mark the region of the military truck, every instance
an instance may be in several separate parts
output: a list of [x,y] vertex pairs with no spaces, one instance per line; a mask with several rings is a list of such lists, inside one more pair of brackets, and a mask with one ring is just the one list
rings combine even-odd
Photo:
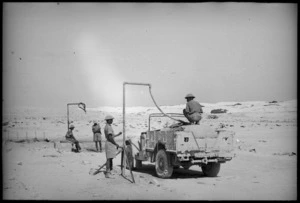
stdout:
[[191,166],[196,165],[200,166],[205,176],[214,177],[219,173],[221,164],[231,160],[234,155],[234,132],[221,129],[215,129],[208,125],[200,122],[200,125],[192,124],[181,122],[156,130],[151,130],[151,118],[156,117],[180,117],[184,117],[184,115],[171,113],[165,114],[157,113],[149,114],[149,120],[148,131],[141,133],[139,144],[139,150],[134,157],[134,166],[137,170],[142,166],[142,161],[150,161],[151,163],[155,163],[155,169],[156,173],[159,178],[171,178],[174,169],[181,167],[188,170]]

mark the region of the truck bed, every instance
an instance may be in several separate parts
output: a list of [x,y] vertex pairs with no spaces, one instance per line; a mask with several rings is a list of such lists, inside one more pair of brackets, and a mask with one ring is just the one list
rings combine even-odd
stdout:
[[231,131],[222,130],[218,130],[214,129],[209,126],[201,124],[202,125],[190,125],[182,126],[174,128],[164,128],[160,130],[148,131],[146,135],[146,151],[153,151],[158,143],[161,143],[165,145],[167,151],[172,152],[178,154],[183,154],[188,153],[193,156],[205,157],[208,156],[227,156],[226,154],[233,152],[233,139],[234,133]]

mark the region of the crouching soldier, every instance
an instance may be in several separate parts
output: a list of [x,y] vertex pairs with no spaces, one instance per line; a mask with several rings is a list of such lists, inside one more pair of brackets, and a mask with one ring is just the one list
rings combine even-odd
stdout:
[[195,96],[191,94],[187,94],[185,98],[187,99],[186,107],[183,111],[184,116],[188,119],[190,123],[195,124],[199,124],[199,122],[202,118],[202,114],[203,112],[201,104],[199,102],[192,100],[196,97]]
[[76,150],[75,152],[79,152],[81,149],[80,145],[79,144],[78,139],[77,141],[73,134],[73,132],[72,132],[75,127],[74,125],[70,125],[69,130],[67,132],[65,137],[67,138],[65,139],[73,143],[72,144],[72,145],[75,144]]

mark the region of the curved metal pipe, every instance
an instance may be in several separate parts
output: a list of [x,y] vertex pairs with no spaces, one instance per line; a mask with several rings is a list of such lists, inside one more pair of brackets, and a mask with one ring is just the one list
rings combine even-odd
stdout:
[[[85,111],[86,114],[86,105],[82,102],[78,102],[80,103],[68,103],[67,106],[67,127],[69,130],[69,105],[78,105],[79,108]],[[79,106],[81,105],[84,107]]]

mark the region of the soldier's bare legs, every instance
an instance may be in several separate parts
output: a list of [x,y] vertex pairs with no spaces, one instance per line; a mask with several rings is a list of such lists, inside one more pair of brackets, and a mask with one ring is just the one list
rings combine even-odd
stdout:
[[[95,142],[96,150],[97,151],[102,152],[102,148],[101,141],[98,142],[98,141]],[[98,148],[98,144],[99,142],[99,146]],[[100,147],[100,151],[99,149]]]
[[106,172],[105,177],[108,178],[109,178],[111,173],[112,167],[112,158],[108,158],[110,159],[107,159],[106,164]]
[[100,151],[101,153],[102,151],[102,145],[101,141],[99,141]]
[[97,140],[95,143],[96,151],[98,151],[98,147]]
[[75,143],[76,149],[78,152],[82,149],[81,148],[78,141],[76,139]]

